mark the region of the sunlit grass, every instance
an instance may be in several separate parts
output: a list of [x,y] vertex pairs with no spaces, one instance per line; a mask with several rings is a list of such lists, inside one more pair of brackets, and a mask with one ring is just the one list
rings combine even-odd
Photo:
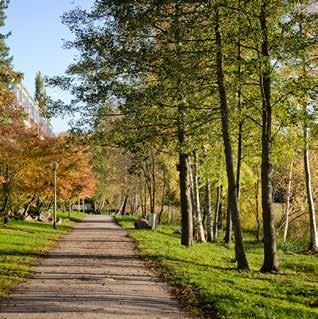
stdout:
[[259,272],[262,264],[263,256],[262,244],[256,242],[248,233],[245,237],[248,259],[252,271],[239,273],[235,268],[233,246],[227,246],[221,243],[214,243],[196,244],[190,248],[180,246],[180,237],[175,232],[177,226],[159,226],[157,231],[145,230],[135,230],[130,217],[117,217],[123,227],[128,229],[131,236],[137,240],[140,251],[145,257],[162,265],[161,271],[168,273],[168,277],[173,284],[186,290],[195,291],[196,299],[201,301],[196,305],[203,308],[208,312],[216,312],[219,318],[255,318],[300,319],[318,318],[318,256],[290,253],[284,249],[279,251],[281,274],[263,274]]
[[74,223],[80,221],[85,215],[81,213],[72,213],[71,218],[71,222],[67,220],[68,216],[67,213],[58,212],[58,217],[63,219],[62,223],[57,225],[57,229],[54,230],[51,223],[46,223],[34,221],[20,221],[10,220],[7,225],[0,225],[0,296],[8,293],[11,288],[28,277],[30,270],[30,266],[35,263],[38,257],[42,256],[52,247],[56,244],[59,238],[73,227]]

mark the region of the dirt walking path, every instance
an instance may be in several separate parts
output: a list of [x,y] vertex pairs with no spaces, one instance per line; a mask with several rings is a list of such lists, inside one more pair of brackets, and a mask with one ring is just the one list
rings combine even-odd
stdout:
[[70,234],[66,235],[55,249],[34,268],[33,278],[19,285],[9,297],[0,302],[0,319],[43,319],[84,319],[119,318],[186,318],[185,314],[181,312],[177,302],[168,292],[168,287],[153,273],[147,269],[143,261],[139,258],[132,241],[127,235],[126,231],[115,224],[111,217],[100,215],[93,215],[85,218],[83,222],[78,224]]

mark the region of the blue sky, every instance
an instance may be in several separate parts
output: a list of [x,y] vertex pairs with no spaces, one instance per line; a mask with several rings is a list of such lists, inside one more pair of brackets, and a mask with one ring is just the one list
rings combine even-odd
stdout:
[[[63,74],[68,65],[73,61],[75,55],[75,51],[66,50],[62,49],[63,39],[72,39],[72,36],[68,29],[61,23],[61,15],[65,12],[77,6],[88,7],[93,3],[93,0],[11,0],[7,11],[6,30],[12,32],[11,36],[7,41],[14,59],[13,63],[16,70],[24,73],[24,84],[32,95],[34,91],[34,79],[37,71],[41,71],[42,74],[50,76]],[[68,119],[53,119],[52,123],[54,128],[54,131],[58,133],[67,130],[67,126]],[[58,97],[67,100],[69,99],[68,95],[55,89],[48,89],[49,96]]]

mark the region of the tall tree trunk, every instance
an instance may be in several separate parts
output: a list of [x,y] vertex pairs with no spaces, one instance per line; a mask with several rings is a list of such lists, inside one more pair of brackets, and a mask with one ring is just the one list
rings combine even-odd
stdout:
[[162,189],[161,204],[160,211],[158,215],[158,224],[162,223],[161,222],[162,215],[164,210],[165,194],[166,188],[166,169],[164,164],[162,164],[162,170],[163,184]]
[[237,199],[239,203],[240,197],[240,183],[241,171],[242,153],[242,146],[243,140],[242,142],[243,136],[242,138],[243,124],[241,120],[240,121],[239,126],[239,130],[237,140],[238,144],[237,149],[237,162],[236,181],[236,185]]
[[[191,246],[193,242],[193,229],[192,206],[189,185],[188,163],[189,157],[185,150],[186,138],[186,122],[185,118],[186,108],[185,102],[179,87],[177,87],[179,95],[178,98],[178,132],[179,156],[179,177],[180,197],[181,219],[182,230],[181,233],[181,244],[185,246]],[[182,14],[182,7],[178,0],[175,4],[174,24],[175,28],[176,56],[176,61],[177,70],[176,77],[178,86],[182,79],[180,61],[182,61],[181,52],[180,54],[181,48],[180,34],[181,28],[179,19]]]
[[139,192],[140,200],[141,210],[142,218],[145,218],[146,216],[146,211],[144,203],[144,186],[142,182],[142,176],[139,176]]
[[262,106],[262,159],[261,168],[262,190],[262,209],[263,219],[264,241],[264,261],[261,270],[263,272],[278,272],[279,270],[274,224],[274,220],[272,202],[272,169],[271,158],[272,136],[271,132],[272,128],[271,85],[270,71],[271,67],[270,61],[268,39],[267,18],[267,10],[268,0],[262,0],[259,18],[262,37],[261,38],[261,57],[262,61],[261,80]]
[[235,239],[235,255],[238,269],[242,269],[249,270],[249,268],[245,252],[242,235],[240,221],[240,215],[237,200],[236,185],[234,173],[232,147],[229,132],[229,117],[228,112],[227,97],[225,88],[223,64],[222,41],[220,26],[219,7],[215,4],[215,23],[214,28],[215,32],[216,54],[216,68],[217,82],[219,94],[221,111],[222,133],[223,138],[227,172],[229,200],[228,205],[231,212]]
[[223,221],[223,185],[221,185],[220,188],[220,197],[218,213],[218,229],[220,230],[222,229]]
[[227,207],[226,216],[226,227],[224,239],[224,243],[229,244],[231,241],[232,225],[231,215],[231,211],[230,211],[229,207]]
[[185,246],[191,246],[193,239],[193,230],[192,209],[189,186],[188,167],[188,154],[179,153],[179,177],[180,195],[181,217],[182,232],[181,233],[181,244]]
[[[213,218],[212,214],[212,210],[211,191],[211,183],[210,178],[207,177],[205,183],[205,213],[207,232],[207,241],[212,243],[213,239],[213,225],[212,218]],[[202,149],[205,159],[207,156],[207,151],[204,145],[203,144]],[[203,226],[204,224],[204,219],[203,221]]]
[[207,240],[208,242],[212,242],[214,240],[213,235],[213,231],[212,214],[211,195],[211,184],[209,179],[207,179],[205,185],[205,191],[206,207],[207,225]]
[[[309,250],[312,250],[317,251],[318,247],[318,241],[316,221],[314,201],[313,200],[313,195],[311,181],[311,177],[309,157],[308,140],[308,131],[307,122],[305,118],[304,133],[304,148],[303,152],[304,156],[304,164],[305,178],[307,198],[308,208],[309,212],[310,228],[310,239]],[[307,112],[307,106],[306,108],[306,114]]]
[[193,182],[194,190],[193,188],[195,204],[196,226],[195,228],[196,228],[198,239],[201,242],[206,242],[205,237],[204,230],[202,222],[201,209],[200,200],[198,176],[199,159],[198,154],[195,150],[194,155],[193,176]]
[[123,200],[119,209],[118,212],[121,215],[125,215],[127,202],[128,198],[128,196],[129,195],[125,194]]
[[193,236],[196,241],[198,238],[198,232],[196,218],[196,212],[197,212],[195,196],[194,185],[194,181],[192,165],[190,159],[189,157],[188,167],[189,183],[189,188],[191,201],[192,209],[193,227]]
[[256,232],[256,239],[258,243],[260,240],[260,222],[259,215],[260,217],[259,210],[259,177],[258,168],[256,168],[257,170],[257,176],[255,184],[255,202],[256,220],[257,227]]
[[291,191],[292,179],[293,169],[293,164],[294,160],[292,159],[290,164],[289,171],[288,181],[286,197],[285,219],[284,232],[283,237],[283,241],[286,242],[287,238],[289,222],[289,213],[290,209]]
[[156,209],[156,182],[155,165],[155,157],[153,153],[151,155],[152,162],[151,163],[151,168],[152,186],[152,206],[151,213],[154,214]]
[[145,180],[144,187],[144,204],[145,214],[144,218],[147,219],[148,215],[147,208],[147,187],[146,182]]
[[[242,99],[241,76],[241,60],[242,62],[241,53],[241,33],[239,29],[239,32],[237,50],[237,56],[238,70],[237,76],[238,80],[237,93],[237,106],[239,121],[238,129],[237,144],[237,161],[236,182],[236,186],[238,205],[240,207],[239,203],[240,199],[240,187],[241,167],[242,155],[243,133],[243,125],[241,105]],[[238,0],[238,4],[239,12],[238,11],[239,19],[239,27],[240,29],[240,18],[241,0]]]
[[214,241],[217,241],[218,232],[219,218],[219,213],[221,197],[221,185],[220,185],[216,187],[217,192],[216,201],[214,217],[213,228],[213,237]]

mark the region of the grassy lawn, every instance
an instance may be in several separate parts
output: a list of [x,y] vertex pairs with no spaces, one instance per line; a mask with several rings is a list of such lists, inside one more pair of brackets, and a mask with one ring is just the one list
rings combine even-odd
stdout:
[[183,289],[185,294],[183,299],[191,299],[191,303],[206,311],[205,319],[209,317],[208,313],[212,314],[216,312],[218,318],[229,318],[234,319],[253,318],[282,319],[286,318],[295,319],[301,319],[318,318],[318,256],[290,253],[286,252],[286,248],[279,251],[281,274],[263,274],[259,272],[262,264],[263,252],[262,245],[255,242],[253,238],[247,234],[244,238],[251,271],[240,273],[235,270],[235,264],[233,260],[233,245],[229,247],[221,243],[213,243],[197,244],[190,248],[180,246],[180,236],[174,232],[179,228],[175,226],[159,226],[156,231],[146,230],[135,230],[132,223],[133,218],[117,216],[117,219],[123,227],[127,229],[132,237],[137,240],[139,248],[143,256],[163,266],[161,270],[175,286]]
[[51,223],[43,223],[35,221],[30,222],[10,220],[7,225],[0,225],[0,296],[6,295],[13,286],[27,278],[30,272],[30,266],[36,262],[37,258],[45,254],[57,242],[60,237],[71,229],[75,223],[83,219],[84,214],[80,213],[72,213],[71,221],[67,221],[67,213],[58,212],[58,217],[63,219],[62,223],[57,225],[57,229],[53,230]]

